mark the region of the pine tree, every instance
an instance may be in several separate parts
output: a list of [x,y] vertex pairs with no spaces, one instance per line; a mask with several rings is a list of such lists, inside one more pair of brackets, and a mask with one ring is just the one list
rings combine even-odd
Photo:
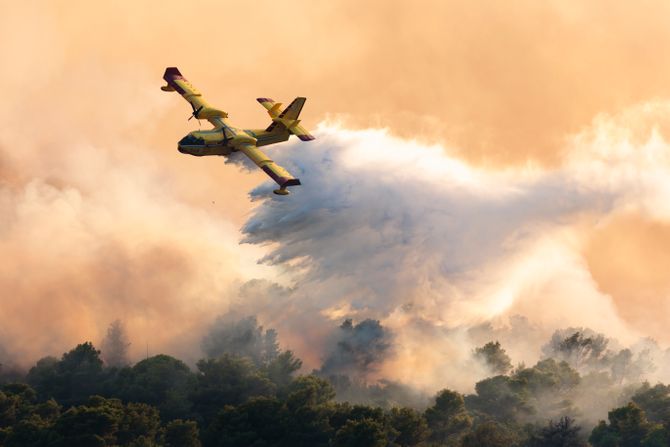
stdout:
[[102,355],[106,365],[110,367],[123,367],[129,364],[127,353],[130,344],[122,321],[118,319],[111,323],[107,331],[107,334],[102,345]]

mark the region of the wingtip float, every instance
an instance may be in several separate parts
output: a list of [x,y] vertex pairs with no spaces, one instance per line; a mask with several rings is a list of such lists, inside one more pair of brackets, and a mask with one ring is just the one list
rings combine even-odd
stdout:
[[296,135],[301,141],[310,141],[315,139],[300,123],[299,115],[307,98],[298,97],[282,110],[282,104],[268,98],[257,98],[258,102],[266,108],[272,122],[266,129],[242,129],[232,126],[227,120],[229,114],[211,106],[191,83],[187,81],[176,67],[167,67],[163,77],[167,84],[160,89],[169,92],[176,91],[189,102],[192,108],[191,118],[208,120],[215,128],[208,130],[192,131],[178,142],[178,151],[195,156],[218,155],[226,156],[234,152],[242,152],[280,186],[273,193],[286,196],[289,192],[287,187],[301,185],[300,180],[294,177],[286,170],[277,164],[261,151],[259,147],[286,141],[290,135]]

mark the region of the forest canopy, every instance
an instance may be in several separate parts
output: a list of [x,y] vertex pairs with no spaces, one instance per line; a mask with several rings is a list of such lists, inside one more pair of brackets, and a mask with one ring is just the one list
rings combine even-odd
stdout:
[[[83,342],[61,356],[42,358],[26,372],[4,368],[0,372],[0,446],[369,446],[519,446],[670,446],[670,385],[640,381],[641,369],[650,367],[626,350],[610,351],[605,337],[582,329],[557,331],[544,347],[544,358],[532,366],[514,365],[500,342],[494,339],[473,350],[472,359],[488,367],[492,375],[476,383],[473,392],[465,395],[446,388],[428,397],[402,384],[385,381],[369,383],[362,379],[387,348],[390,335],[376,320],[346,321],[340,326],[340,338],[321,368],[306,374],[294,353],[280,348],[275,330],[261,327],[253,316],[241,319],[219,318],[202,341],[203,358],[191,366],[174,357],[161,354],[130,364],[125,353],[129,343],[121,321],[112,322],[100,351],[91,342]],[[594,400],[610,409],[601,419],[594,418]]]

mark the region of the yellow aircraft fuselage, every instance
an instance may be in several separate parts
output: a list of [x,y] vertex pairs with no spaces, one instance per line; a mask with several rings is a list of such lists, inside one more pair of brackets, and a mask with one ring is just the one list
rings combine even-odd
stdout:
[[208,120],[215,128],[208,130],[200,130],[191,132],[179,141],[178,146],[179,152],[196,156],[219,155],[225,156],[237,151],[241,151],[274,180],[280,185],[280,189],[273,191],[277,194],[288,194],[286,187],[300,185],[300,181],[258,149],[259,147],[288,140],[290,135],[295,135],[304,142],[315,139],[300,124],[298,117],[306,99],[301,97],[296,98],[287,108],[280,112],[281,105],[268,98],[257,98],[258,102],[266,108],[273,121],[267,129],[240,129],[233,126],[227,121],[227,113],[212,107],[206,102],[199,91],[183,77],[176,67],[168,67],[163,77],[168,84],[160,88],[165,91],[177,91],[189,102],[193,110],[192,118]]
[[279,134],[271,135],[263,129],[241,129],[233,127],[225,121],[221,119],[221,127],[209,130],[200,130],[191,132],[178,142],[178,150],[183,153],[197,156],[216,155],[221,155],[226,156],[233,152],[237,151],[237,147],[242,144],[251,144],[258,147],[281,142],[288,140],[290,134],[287,132]]

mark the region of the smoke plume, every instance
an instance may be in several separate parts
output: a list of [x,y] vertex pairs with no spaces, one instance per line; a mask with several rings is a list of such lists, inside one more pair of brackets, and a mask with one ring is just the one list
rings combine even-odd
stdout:
[[[563,167],[548,170],[530,167],[514,169],[490,170],[473,167],[446,153],[444,148],[398,139],[381,130],[350,131],[334,126],[321,126],[316,145],[291,144],[272,154],[303,180],[303,186],[287,199],[270,196],[271,183],[262,184],[251,193],[260,204],[243,227],[246,243],[268,246],[270,251],[261,261],[287,270],[295,281],[288,300],[302,303],[304,312],[323,320],[377,318],[395,334],[394,354],[381,369],[386,376],[401,381],[424,381],[423,385],[453,382],[470,357],[472,328],[490,322],[503,327],[511,316],[520,315],[529,319],[547,339],[554,329],[584,325],[630,344],[645,335],[622,317],[615,301],[597,287],[582,253],[590,234],[603,224],[622,215],[633,214],[664,222],[669,218],[668,145],[652,123],[668,112],[668,104],[651,102],[612,117],[600,116],[591,127],[571,140]],[[541,352],[538,344],[522,354],[511,349],[514,361],[535,361]],[[280,328],[297,327],[289,314],[274,318]],[[312,341],[318,341],[321,330],[311,334],[303,316],[297,318]]]

